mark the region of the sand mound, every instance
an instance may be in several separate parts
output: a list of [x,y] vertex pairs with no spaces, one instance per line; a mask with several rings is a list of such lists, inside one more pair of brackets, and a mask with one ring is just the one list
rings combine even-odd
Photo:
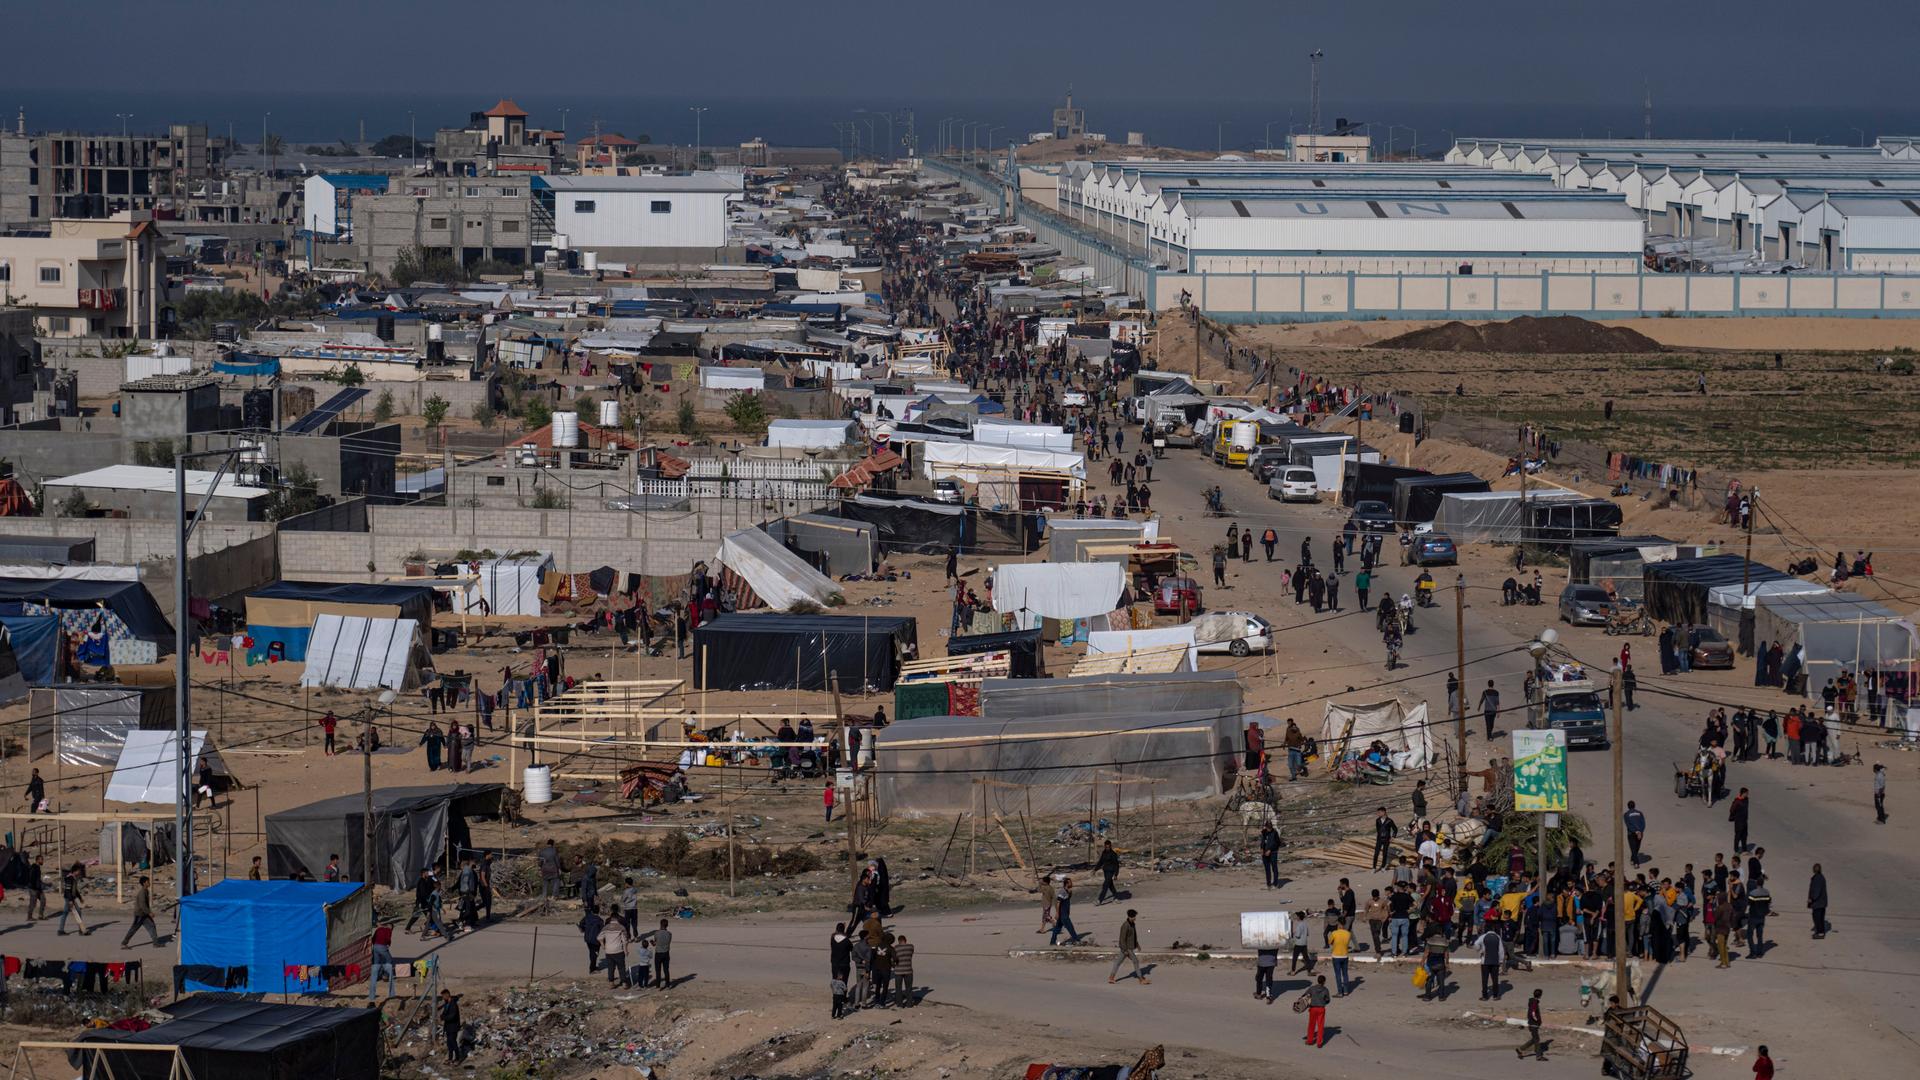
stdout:
[[1371,347],[1430,351],[1527,353],[1534,354],[1641,353],[1662,351],[1661,344],[1631,329],[1606,326],[1573,316],[1541,317],[1522,316],[1507,322],[1471,325],[1458,320],[1379,341]]

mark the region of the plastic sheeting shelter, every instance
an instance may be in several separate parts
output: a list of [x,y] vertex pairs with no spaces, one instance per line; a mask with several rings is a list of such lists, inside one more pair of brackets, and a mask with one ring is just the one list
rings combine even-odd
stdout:
[[1351,506],[1362,500],[1377,500],[1392,505],[1394,498],[1394,484],[1396,480],[1431,475],[1427,470],[1381,464],[1363,463],[1349,470],[1342,484],[1341,499],[1342,505]]
[[543,614],[540,593],[545,573],[556,570],[552,555],[540,553],[532,556],[484,561],[478,566],[478,581],[480,597],[486,599],[491,615],[536,616]]
[[246,600],[248,631],[254,642],[249,654],[255,661],[267,657],[274,644],[280,644],[284,660],[304,660],[315,619],[321,614],[383,618],[407,618],[430,630],[434,589],[424,586],[358,584],[326,582],[280,581],[249,594]]
[[1802,647],[1808,693],[1817,695],[1827,679],[1838,677],[1842,671],[1904,669],[1915,662],[1914,624],[1880,604],[1856,594],[1823,590],[1813,593],[1761,595],[1756,601],[1754,636],[1756,641],[1780,641],[1788,654],[1796,643]]
[[964,506],[909,499],[888,499],[867,495],[860,495],[842,502],[840,510],[841,517],[873,525],[881,553],[941,554],[953,548],[967,554],[975,550],[975,516]]
[[0,703],[9,703],[29,697],[29,689],[27,681],[23,676],[20,665],[10,644],[4,640],[0,640]]
[[848,693],[862,687],[875,691],[891,690],[897,676],[901,656],[908,644],[917,647],[917,623],[912,617],[756,613],[723,615],[696,628],[693,637],[694,688],[720,690],[831,689],[830,676]]
[[783,546],[798,553],[829,576],[871,572],[878,561],[877,529],[870,523],[810,513],[793,515],[765,523],[761,527]]
[[1432,521],[1444,496],[1449,493],[1484,492],[1490,491],[1490,484],[1474,474],[1465,471],[1447,474],[1397,478],[1393,483],[1392,505],[1396,522],[1402,524]]
[[1016,471],[1045,471],[1063,473],[1084,481],[1086,476],[1085,456],[1077,452],[1064,452],[964,442],[926,442],[918,446],[924,476],[929,479],[951,478],[975,484]]
[[[175,805],[178,801],[179,747],[176,731],[143,730],[129,732],[105,792],[105,798],[110,801],[133,804]],[[202,730],[189,732],[190,759],[188,766],[189,774],[197,777],[203,755],[216,777],[230,781],[233,775],[208,739],[208,732]]]
[[1327,702],[1324,709],[1322,731],[1319,737],[1319,750],[1327,762],[1338,762],[1346,754],[1364,754],[1373,741],[1378,740],[1390,749],[1396,769],[1423,768],[1434,761],[1426,702],[1410,702],[1398,699],[1372,703]]
[[162,656],[173,652],[174,630],[143,584],[122,580],[0,578],[0,615],[54,614],[67,631],[86,632],[101,622],[110,640],[130,639],[153,642]]
[[848,420],[819,420],[777,419],[769,422],[765,445],[769,447],[818,448],[838,448],[856,440],[854,424]]
[[[1677,557],[1675,542],[1667,538],[1650,534],[1632,536],[1598,538],[1573,541],[1568,547],[1567,554],[1572,583],[1599,583],[1594,580],[1593,560],[1616,558],[1623,555],[1644,558],[1647,549],[1653,549],[1657,557],[1650,561],[1662,561]],[[1637,580],[1640,576],[1640,566],[1634,566],[1631,577]]]
[[1058,426],[1030,424],[1001,420],[981,419],[973,428],[974,442],[990,445],[1008,446],[1068,453],[1073,451],[1073,435]]
[[1457,543],[1515,543],[1522,539],[1528,511],[1547,503],[1581,501],[1586,497],[1577,492],[1548,489],[1527,492],[1524,503],[1522,493],[1515,491],[1451,492],[1443,495],[1432,519],[1434,532],[1445,534]]
[[103,1050],[68,1050],[71,1066],[85,1071],[96,1056],[116,1080],[173,1080],[176,1055],[158,1051],[112,1051],[112,1044],[179,1046],[177,1056],[196,1080],[363,1080],[381,1073],[381,1012],[369,1009],[295,1005],[207,996],[183,999],[163,1009],[170,1019],[138,1033],[107,1028],[83,1031],[74,1041],[102,1044]]
[[1565,550],[1573,541],[1616,535],[1623,521],[1623,512],[1617,504],[1607,499],[1583,498],[1546,505],[1531,505],[1528,538],[1531,543],[1543,545],[1553,550]]
[[1089,632],[1087,655],[1136,654],[1179,651],[1184,653],[1177,671],[1197,671],[1198,650],[1195,624],[1189,623],[1177,626],[1120,630],[1100,630]]
[[25,560],[58,564],[91,563],[95,561],[96,540],[85,537],[52,537],[16,535],[0,535],[0,561],[15,562]]
[[1152,529],[1153,536],[1148,535],[1152,523],[1122,519],[1076,519],[1053,516],[1047,519],[1048,559],[1054,562],[1078,562],[1078,541],[1086,540],[1135,541],[1157,537],[1157,528]]
[[172,731],[176,724],[174,689],[170,686],[153,688],[92,684],[65,684],[35,689],[29,695],[29,755],[34,761],[56,754],[61,765],[100,768],[116,767],[129,733],[145,730]]
[[768,534],[757,529],[746,529],[724,536],[713,563],[723,585],[736,591],[738,609],[765,607],[784,612],[800,605],[832,606],[841,602],[841,594],[833,582]]
[[899,721],[878,732],[875,748],[875,797],[882,816],[936,816],[978,811],[977,777],[1000,782],[986,788],[987,813],[1026,814],[1042,815],[1085,814],[1093,785],[1101,786],[1100,805],[1109,813],[1113,804],[1111,773],[1158,779],[1158,784],[1120,784],[1119,802],[1122,809],[1158,801],[1206,798],[1218,794],[1234,758],[1239,718],[1221,716],[1211,709],[1164,712],[1078,713],[1025,717],[973,717],[929,716]]
[[390,688],[397,691],[417,689],[432,673],[431,657],[422,630],[412,619],[380,619],[322,614],[315,621],[300,686],[346,689]]
[[1644,608],[1652,618],[1663,622],[1705,625],[1710,621],[1710,591],[1717,586],[1741,586],[1744,576],[1747,584],[1786,579],[1791,576],[1760,563],[1751,563],[1740,555],[1725,554],[1687,559],[1679,559],[1647,564],[1643,569]]
[[1131,673],[1082,676],[1042,680],[988,679],[982,683],[982,715],[1004,719],[1094,712],[1122,714],[1204,710],[1229,717],[1239,730],[1244,691],[1236,673],[1228,669],[1183,673]]
[[[503,784],[454,784],[435,786],[374,789],[375,845],[373,883],[407,889],[416,882],[420,869],[440,863],[450,850],[471,846],[466,817],[498,815]],[[332,853],[342,855],[343,874],[364,881],[364,796],[357,792],[266,815],[268,873],[275,878],[291,877],[300,870],[317,877]]]
[[324,993],[350,980],[330,980],[317,971],[310,979],[285,975],[287,966],[314,967],[355,964],[367,975],[374,912],[372,887],[355,882],[256,881],[229,878],[182,900],[180,908],[181,964],[248,968],[248,981],[243,987],[225,988],[187,980],[186,989],[201,991],[231,990],[250,993]]
[[1010,613],[1029,623],[1038,618],[1065,620],[1090,618],[1117,610],[1126,584],[1126,566],[1116,562],[1045,563],[1003,563],[994,569],[993,607],[997,612]]
[[0,626],[4,626],[7,642],[14,655],[21,677],[30,684],[45,686],[54,682],[58,676],[59,619],[52,615],[0,615]]
[[1045,677],[1044,649],[1039,628],[994,634],[962,635],[950,637],[947,642],[947,655],[954,656],[1005,651],[1009,658],[1009,676],[1016,679],[1031,679]]
[[1345,474],[1352,471],[1358,464],[1379,462],[1381,456],[1379,451],[1364,446],[1357,448],[1348,447],[1344,456],[1338,453],[1314,455],[1310,460],[1310,465],[1314,472],[1317,488],[1324,492],[1339,492],[1343,486]]

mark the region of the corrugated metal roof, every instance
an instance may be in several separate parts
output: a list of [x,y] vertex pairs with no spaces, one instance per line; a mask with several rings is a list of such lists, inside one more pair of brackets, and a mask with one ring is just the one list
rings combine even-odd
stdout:
[[[171,493],[175,491],[175,471],[167,468],[132,465],[113,465],[87,472],[46,480],[44,487],[86,487]],[[221,479],[216,494],[221,497],[254,498],[271,494],[269,489],[242,485],[230,474]],[[205,496],[211,488],[215,472],[188,469],[185,474],[186,494]]]
[[688,174],[660,174],[633,176],[570,176],[544,175],[533,178],[534,186],[544,186],[552,189],[576,192],[615,192],[626,191],[670,193],[737,192],[743,189],[742,179],[736,175],[707,172]]

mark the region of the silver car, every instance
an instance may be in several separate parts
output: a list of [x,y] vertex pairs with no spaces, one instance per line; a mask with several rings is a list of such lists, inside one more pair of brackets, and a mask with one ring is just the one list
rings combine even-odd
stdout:
[[1562,621],[1576,625],[1607,625],[1615,608],[1614,600],[1602,588],[1593,585],[1569,584],[1562,591],[1559,602],[1559,616]]

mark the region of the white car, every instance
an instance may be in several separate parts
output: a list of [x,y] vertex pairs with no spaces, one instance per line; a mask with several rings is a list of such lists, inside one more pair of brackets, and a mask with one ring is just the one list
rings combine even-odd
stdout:
[[1253,652],[1265,652],[1273,646],[1271,623],[1259,615],[1242,611],[1210,612],[1192,620],[1198,651],[1202,653],[1228,653],[1236,657],[1243,657]]
[[964,499],[964,493],[958,481],[950,479],[943,479],[935,481],[933,493],[933,501],[950,504],[961,504]]
[[1319,490],[1314,471],[1310,466],[1289,466],[1282,467],[1269,483],[1269,497],[1288,502],[1318,502]]

